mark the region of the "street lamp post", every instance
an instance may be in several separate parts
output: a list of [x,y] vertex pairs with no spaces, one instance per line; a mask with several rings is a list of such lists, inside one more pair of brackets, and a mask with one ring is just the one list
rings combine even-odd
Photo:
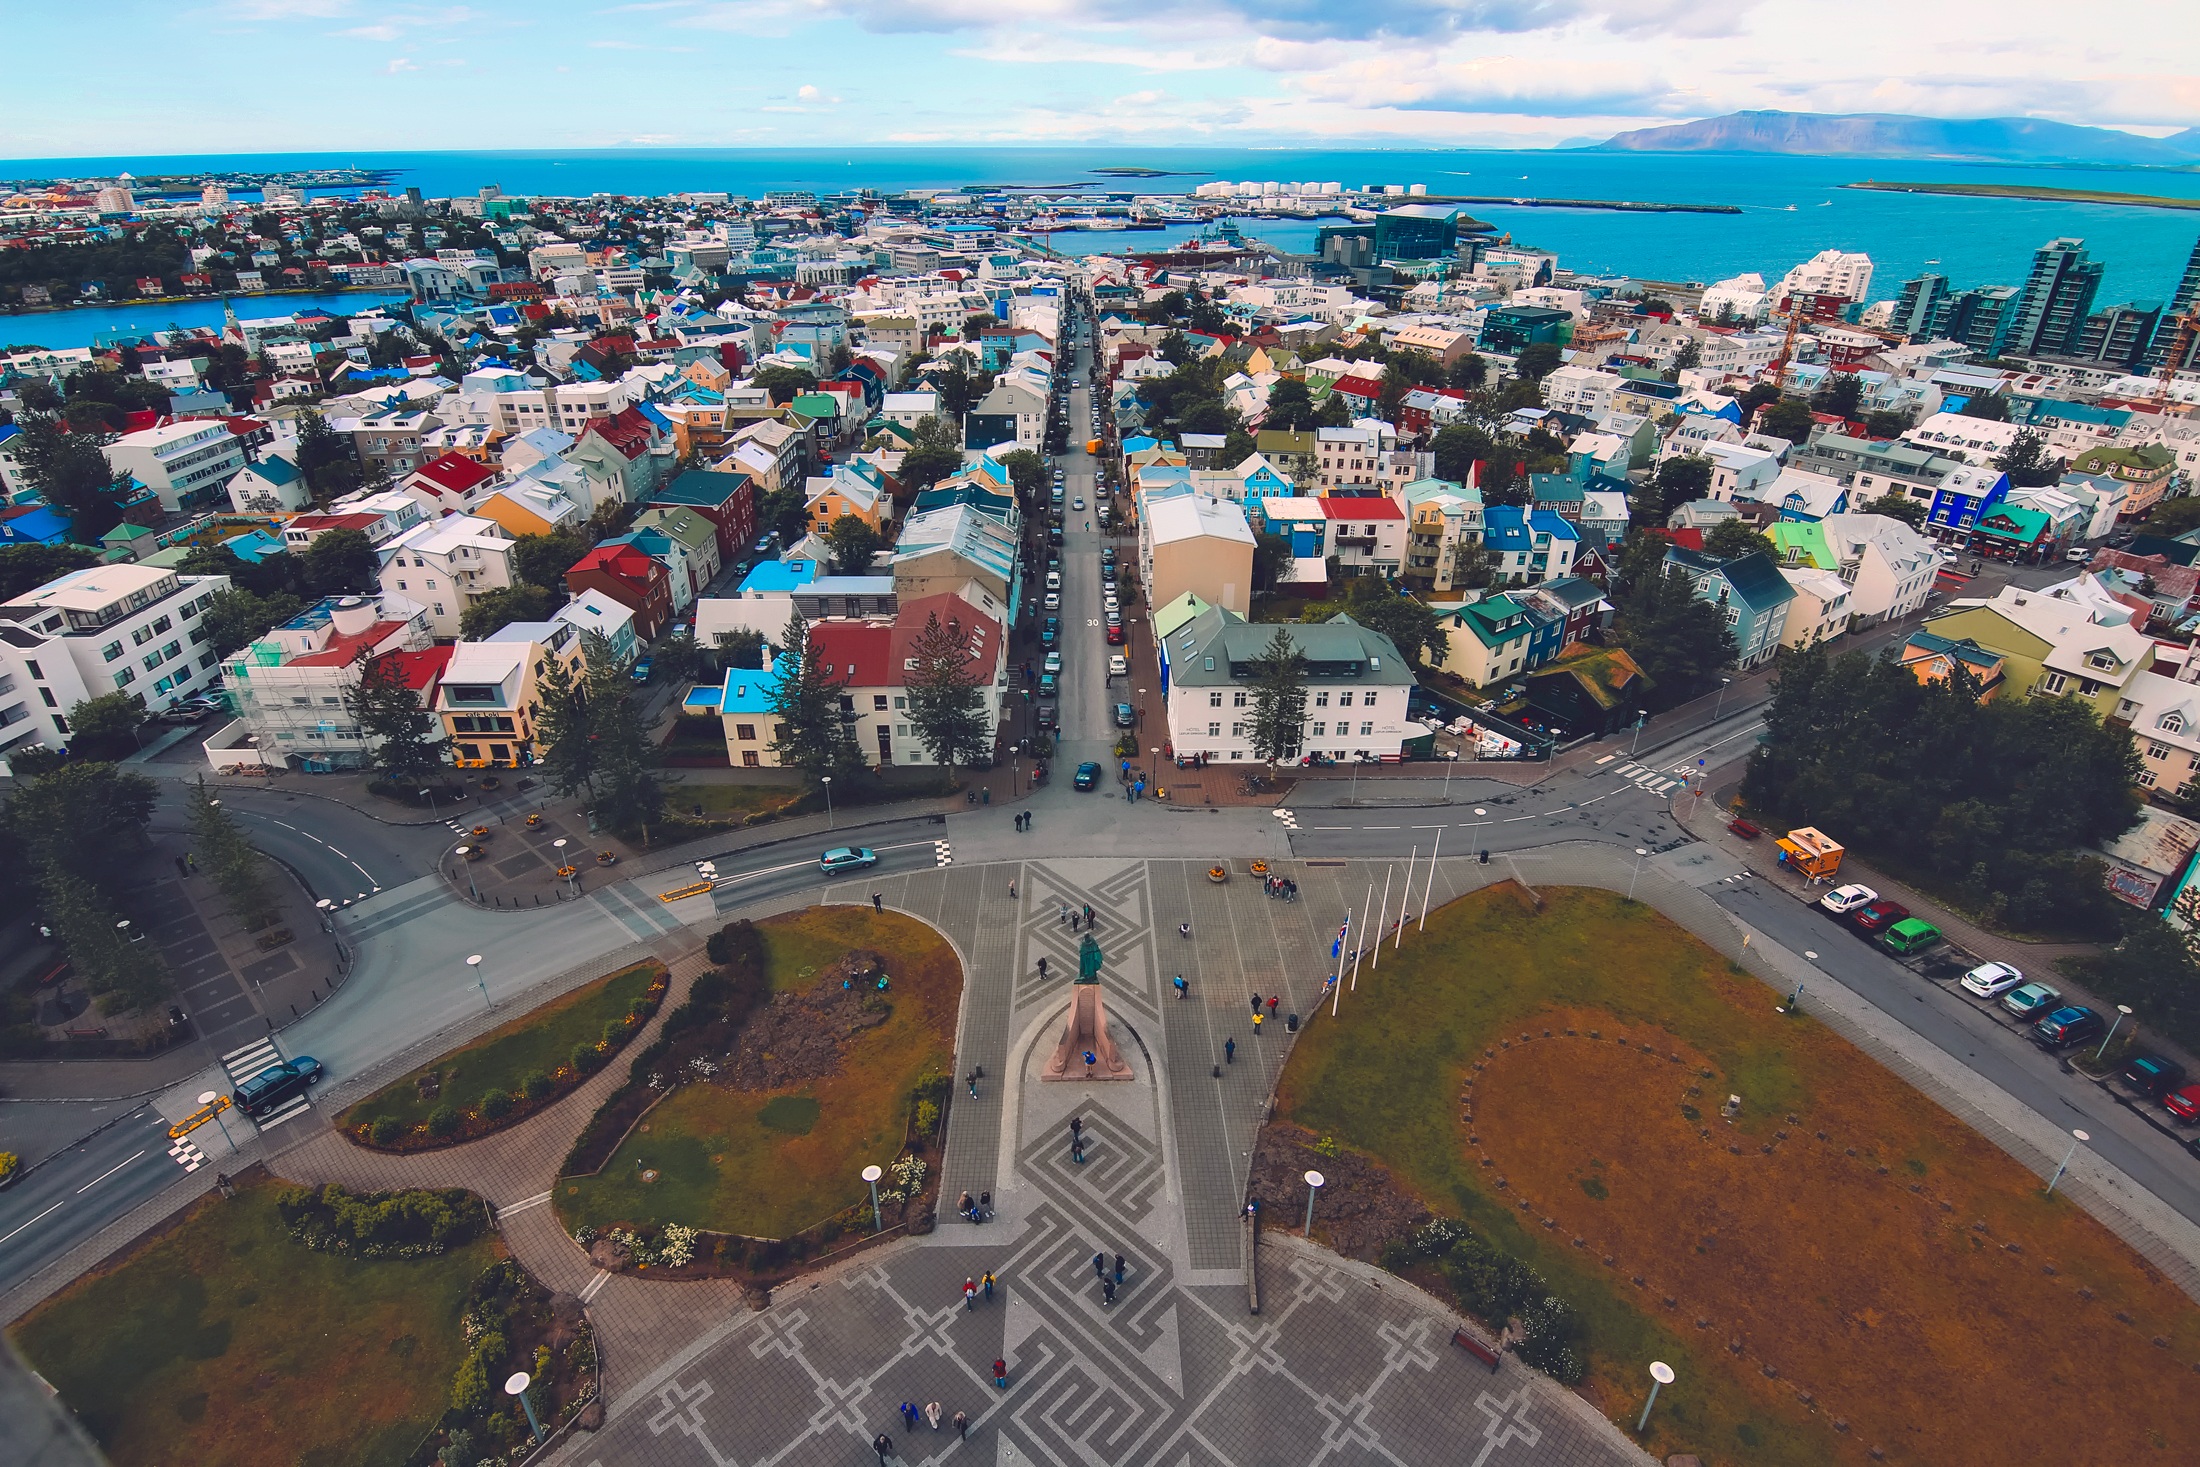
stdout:
[[2097,1062],[2105,1055],[2105,1051],[2117,1030],[2123,1018],[2131,1016],[2134,1011],[2129,1005],[2117,1004],[2117,1016],[2112,1022],[2095,1056]]
[[1161,750],[1159,746],[1151,746],[1150,751],[1153,772],[1152,779],[1157,791],[1160,786],[1158,761],[1161,755]]
[[117,929],[125,939],[133,943],[143,940],[142,934],[131,932],[132,924],[130,919],[121,919],[116,924]]
[[1302,1236],[1310,1238],[1311,1229],[1316,1195],[1326,1180],[1323,1174],[1317,1170],[1309,1170],[1303,1175],[1308,1187],[1307,1211]]
[[2071,1133],[2074,1139],[2070,1148],[2050,1179],[2045,1194],[2051,1196],[2061,1177],[2074,1157],[2076,1151],[2080,1145],[2090,1140],[2089,1133],[2082,1129],[2073,1129]]
[[543,1439],[544,1434],[533,1406],[526,1393],[531,1382],[531,1376],[525,1372],[516,1372],[509,1377],[504,1385],[505,1392],[518,1398],[523,1406],[534,1440],[538,1445]]
[[419,794],[429,802],[431,810],[431,818],[438,818],[432,787],[420,789]]
[[828,808],[828,830],[834,829],[834,820],[830,787],[833,778],[829,775],[821,777]]
[[1630,749],[1631,757],[1639,751],[1639,741],[1641,732],[1647,721],[1647,713],[1643,712],[1638,714],[1635,728],[1635,734]]
[[1348,789],[1348,805],[1356,805],[1356,786],[1357,774],[1361,761],[1357,753],[1355,753],[1352,766],[1352,773]]
[[883,1231],[883,1223],[878,1193],[878,1183],[883,1174],[883,1168],[875,1163],[863,1168],[861,1175],[868,1185],[874,1212],[874,1232]]
[[[214,1112],[214,1117],[229,1149],[233,1152],[237,1149],[232,1138],[226,1129],[226,1124],[218,1110]],[[210,1107],[215,1105],[220,1097],[216,1091],[208,1091],[200,1094],[198,1098],[198,1104],[203,1107]]]
[[1648,854],[1646,848],[1639,847],[1634,851],[1637,858],[1631,877],[1628,898],[1631,902],[1634,898],[1635,887],[1639,877],[1643,858]]
[[1714,718],[1713,723],[1717,722],[1720,711],[1723,706],[1723,694],[1733,679],[1730,678],[1722,678],[1718,695],[1715,701]]
[[1650,1367],[1653,1386],[1637,1425],[1638,1435],[1645,1431],[1652,1407],[1662,1386],[1673,1382],[1675,1374],[1671,1367],[1662,1361],[1653,1361]]
[[459,857],[468,877],[469,889],[473,901],[478,905],[479,899],[478,889],[471,872],[470,857],[472,853],[472,846],[460,845],[455,848],[455,854]]
[[493,1011],[493,1006],[486,988],[485,977],[482,968],[483,959],[481,955],[475,954],[467,957],[465,961],[471,971],[484,998],[485,1008]]
[[558,867],[566,869],[569,873],[566,878],[570,889],[574,895],[578,896],[577,880],[578,868],[565,859],[565,849],[569,843],[567,838],[560,837],[553,842]]
[[1448,788],[1450,779],[1459,756],[1456,750],[1446,751],[1447,764],[1444,783],[1440,801],[1448,804]]

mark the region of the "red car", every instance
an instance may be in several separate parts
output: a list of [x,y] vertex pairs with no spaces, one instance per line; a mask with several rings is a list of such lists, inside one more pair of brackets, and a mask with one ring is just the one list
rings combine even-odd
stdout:
[[1909,908],[1899,903],[1888,899],[1881,899],[1867,904],[1850,915],[1850,919],[1859,930],[1867,934],[1875,934],[1910,916]]
[[2172,1115],[2183,1121],[2200,1120],[2200,1084],[2193,1084],[2164,1094],[2163,1103]]
[[1110,645],[1123,645],[1125,641],[1124,628],[1119,624],[1112,624],[1106,627],[1106,642]]

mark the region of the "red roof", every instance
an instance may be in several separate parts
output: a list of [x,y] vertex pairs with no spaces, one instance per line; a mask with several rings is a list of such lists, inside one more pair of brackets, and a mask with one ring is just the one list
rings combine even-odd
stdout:
[[649,420],[637,408],[629,406],[610,418],[592,419],[584,426],[583,435],[591,433],[602,438],[630,461],[639,459],[649,450],[651,435]]
[[495,477],[495,471],[473,460],[455,453],[445,453],[414,472],[413,479],[425,481],[442,492],[462,496]]
[[373,512],[354,511],[338,513],[311,513],[294,516],[288,523],[287,529],[322,531],[341,529],[367,530],[380,522],[384,516]]
[[[915,638],[924,631],[931,616],[936,615],[942,624],[959,630],[969,650],[965,665],[973,665],[981,678],[989,677],[1001,644],[999,622],[953,593],[943,593],[902,602],[892,628],[891,667],[902,668],[915,653],[911,649]],[[813,639],[819,628],[812,626]]]
[[1381,386],[1378,381],[1356,375],[1343,377],[1334,382],[1331,390],[1365,398],[1375,398],[1380,396]]
[[809,650],[826,677],[847,687],[898,687],[902,681],[893,658],[894,626],[876,622],[829,621],[813,624],[809,630]]
[[1327,520],[1363,521],[1404,520],[1404,512],[1397,502],[1385,495],[1361,496],[1324,496],[1319,499]]
[[645,586],[658,576],[670,574],[664,566],[631,543],[618,543],[597,546],[570,568],[568,574],[591,570],[600,570],[624,580],[639,582]]
[[362,654],[370,651],[382,641],[403,631],[406,623],[399,621],[377,621],[361,632],[349,634],[335,633],[320,651],[292,659],[288,666],[345,666],[359,659]]
[[378,664],[387,663],[396,669],[401,682],[420,696],[424,704],[432,699],[435,688],[455,649],[453,645],[439,645],[416,651],[402,651],[383,654],[374,661]]

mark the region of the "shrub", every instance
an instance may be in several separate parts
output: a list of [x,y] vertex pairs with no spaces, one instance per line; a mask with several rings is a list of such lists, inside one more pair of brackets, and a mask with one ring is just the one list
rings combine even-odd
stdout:
[[671,1050],[671,1041],[661,1038],[642,1049],[631,1062],[629,1072],[629,1085],[645,1084],[649,1076]]
[[614,1019],[606,1022],[601,1033],[601,1042],[607,1046],[615,1047],[623,1042],[628,1032],[628,1022],[623,1019]]
[[479,1351],[468,1354],[454,1375],[450,1393],[450,1409],[461,1417],[469,1418],[478,1414],[491,1401],[488,1363]]
[[576,1073],[584,1075],[591,1073],[604,1062],[605,1056],[594,1045],[583,1043],[576,1046],[570,1058],[570,1064]]
[[428,1117],[427,1124],[430,1134],[438,1138],[446,1138],[456,1133],[463,1123],[463,1118],[456,1109],[447,1104],[436,1108]]
[[484,1228],[484,1210],[478,1199],[460,1188],[356,1194],[333,1182],[319,1188],[289,1187],[277,1196],[277,1212],[294,1238],[315,1250],[365,1257],[400,1257],[438,1254],[472,1240]]
[[548,1074],[538,1070],[529,1073],[522,1081],[522,1092],[529,1101],[539,1101],[550,1095],[554,1087],[553,1082]]
[[406,1129],[403,1123],[394,1117],[384,1115],[376,1119],[372,1124],[370,1130],[370,1139],[377,1145],[388,1146],[396,1144],[404,1135]]
[[627,1010],[629,1017],[637,1021],[643,1021],[655,1010],[656,1002],[651,996],[646,994],[637,997],[630,1002]]
[[510,1093],[501,1089],[492,1088],[484,1094],[480,1103],[479,1110],[484,1119],[493,1120],[499,1119],[511,1112],[513,1099]]
[[915,1126],[919,1135],[928,1136],[932,1135],[937,1126],[940,1114],[938,1104],[929,1100],[919,1101],[915,1109]]

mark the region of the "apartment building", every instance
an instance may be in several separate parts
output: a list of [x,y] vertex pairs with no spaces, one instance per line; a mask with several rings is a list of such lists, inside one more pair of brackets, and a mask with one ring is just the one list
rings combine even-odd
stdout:
[[124,434],[107,444],[103,450],[110,467],[117,475],[129,475],[156,495],[163,509],[171,514],[184,513],[215,503],[223,494],[230,479],[246,467],[247,457],[243,442],[222,419],[202,420],[192,419]]
[[420,603],[434,638],[451,641],[459,636],[462,614],[476,596],[515,585],[516,575],[512,558],[516,542],[502,526],[486,518],[458,514],[419,523],[384,546],[380,583],[386,596],[403,596]]
[[[378,598],[354,596],[324,599],[224,660],[221,679],[235,713],[263,755],[274,753],[311,771],[364,767],[374,746],[354,717],[349,703],[369,662],[391,653],[417,653],[429,651],[434,638],[425,607],[407,597],[388,593]],[[233,725],[212,740],[219,747],[235,747],[240,733]],[[424,664],[415,670],[424,677],[435,669]],[[439,666],[449,649],[438,649],[443,655],[430,660]]]
[[230,587],[227,576],[185,577],[157,567],[126,563],[90,567],[61,576],[0,606],[0,751],[42,743],[58,749],[69,742],[68,713],[78,704],[119,690],[139,693],[154,713],[182,698],[211,691],[219,682],[212,674],[218,663],[201,616],[215,594]]

